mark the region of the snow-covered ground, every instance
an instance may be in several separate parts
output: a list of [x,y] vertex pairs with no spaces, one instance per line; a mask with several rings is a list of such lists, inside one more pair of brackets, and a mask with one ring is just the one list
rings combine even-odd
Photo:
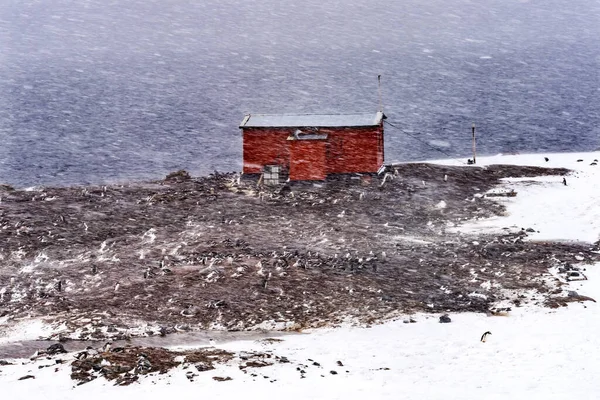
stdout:
[[[586,301],[555,310],[532,307],[513,309],[508,316],[490,317],[479,314],[451,314],[452,323],[440,324],[436,315],[415,315],[416,323],[405,323],[401,320],[366,328],[351,327],[322,330],[284,338],[280,342],[244,341],[214,345],[228,350],[241,351],[269,351],[290,361],[260,368],[248,368],[246,373],[235,363],[224,364],[212,371],[200,372],[192,383],[187,379],[184,370],[176,369],[165,375],[149,376],[127,387],[116,387],[101,378],[78,387],[69,377],[70,366],[43,359],[35,362],[16,360],[17,365],[0,366],[0,386],[4,398],[25,399],[40,396],[47,399],[143,398],[155,399],[171,396],[182,398],[217,397],[221,398],[354,399],[593,399],[599,398],[600,337],[597,333],[600,309],[596,302]],[[501,198],[507,205],[507,216],[473,223],[458,229],[467,232],[483,232],[508,227],[533,228],[540,233],[530,235],[530,240],[573,240],[592,242],[598,240],[600,232],[599,167],[589,165],[600,156],[598,152],[582,154],[548,154],[520,156],[500,156],[478,159],[478,165],[498,163],[570,168],[576,171],[567,177],[567,187],[562,184],[562,177],[519,180],[506,180],[505,186],[518,192],[517,197]],[[600,298],[600,265],[582,266],[589,280],[569,282],[569,289],[593,298]],[[484,344],[479,339],[486,330],[492,333]],[[233,378],[223,382],[212,380],[214,376]],[[17,380],[27,374],[34,375],[35,379]],[[574,254],[573,265],[578,261]]]
[[[533,178],[508,178],[503,180],[504,184],[495,191],[506,191],[515,190],[518,197],[495,197],[494,199],[505,204],[507,208],[507,216],[477,221],[463,225],[458,230],[464,232],[478,233],[483,232],[496,232],[506,228],[516,230],[531,228],[536,230],[529,235],[529,240],[546,241],[573,241],[594,242],[600,239],[600,184],[600,166],[596,165],[600,159],[600,152],[585,153],[536,154],[518,155],[501,155],[477,158],[477,167],[495,164],[508,164],[570,169],[574,172],[566,176],[548,176]],[[460,165],[459,160],[441,160],[434,163]],[[562,184],[565,177],[567,185]]]

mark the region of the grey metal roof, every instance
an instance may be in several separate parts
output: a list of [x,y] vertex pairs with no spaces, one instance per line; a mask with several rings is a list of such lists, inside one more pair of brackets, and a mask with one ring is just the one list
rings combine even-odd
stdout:
[[272,114],[250,114],[246,115],[239,128],[254,127],[357,127],[378,126],[385,117],[381,111],[374,113],[342,114],[317,115],[319,114],[282,114],[278,115]]

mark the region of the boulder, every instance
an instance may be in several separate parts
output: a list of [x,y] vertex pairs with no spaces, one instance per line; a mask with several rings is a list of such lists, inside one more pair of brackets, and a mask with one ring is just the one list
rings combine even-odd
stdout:
[[449,323],[451,322],[451,318],[447,315],[449,314],[445,314],[441,316],[440,315],[439,322],[442,323]]

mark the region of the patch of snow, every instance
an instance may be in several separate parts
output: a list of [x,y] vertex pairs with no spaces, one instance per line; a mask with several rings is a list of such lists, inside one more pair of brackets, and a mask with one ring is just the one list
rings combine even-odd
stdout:
[[35,340],[47,337],[51,335],[55,332],[57,328],[47,323],[40,319],[25,319],[14,322],[7,320],[0,320],[0,344],[12,343],[27,340]]
[[155,228],[151,228],[142,235],[142,242],[145,243],[149,244],[154,242],[156,238],[156,230]]
[[[332,329],[313,330],[308,334],[295,335],[268,344],[271,354],[286,358],[290,363],[279,363],[250,370],[254,375],[242,371],[236,363],[219,364],[215,370],[198,373],[193,382],[187,380],[184,368],[177,368],[164,375],[153,374],[142,378],[139,383],[123,388],[101,379],[77,387],[71,380],[69,364],[58,364],[50,368],[37,368],[48,361],[43,359],[33,363],[25,360],[2,368],[0,379],[4,395],[11,398],[24,399],[32,392],[42,392],[48,400],[95,399],[135,397],[154,399],[194,392],[218,393],[221,398],[239,398],[241,392],[250,399],[267,394],[275,398],[352,399],[397,399],[400,392],[403,399],[471,399],[542,398],[546,399],[593,398],[598,389],[596,369],[600,359],[592,350],[600,346],[600,338],[594,332],[593,321],[600,321],[600,308],[595,302],[572,303],[568,308],[553,310],[537,308],[516,308],[505,317],[490,317],[480,314],[451,314],[452,323],[440,325],[437,315],[414,315],[415,323],[405,323],[399,320],[369,327],[347,327]],[[600,295],[600,264],[587,268],[590,280],[576,283],[577,291],[593,297]],[[241,340],[218,345],[224,350],[244,352],[264,351],[264,342]],[[212,376],[227,376],[233,379],[225,382],[214,381]],[[488,331],[493,333],[484,344],[480,340],[481,335]],[[26,374],[35,375],[35,379],[19,381]],[[306,371],[302,375],[297,367]]]
[[[506,178],[497,190],[501,191],[514,189],[517,193],[517,197],[493,198],[505,205],[507,211],[505,216],[482,219],[466,223],[452,230],[474,234],[500,232],[505,226],[514,226],[518,228],[534,228],[535,232],[531,232],[525,240],[546,241],[578,241],[592,243],[600,240],[600,207],[597,200],[600,196],[600,185],[593,183],[600,181],[600,167],[593,165],[593,160],[600,159],[600,152],[585,153],[536,154],[522,155],[500,155],[489,157],[481,157],[477,159],[477,167],[495,164],[508,164],[571,169],[573,172],[565,177],[567,185],[563,185],[563,176],[548,176],[529,178]],[[449,164],[456,164],[457,160],[447,160],[434,163]]]

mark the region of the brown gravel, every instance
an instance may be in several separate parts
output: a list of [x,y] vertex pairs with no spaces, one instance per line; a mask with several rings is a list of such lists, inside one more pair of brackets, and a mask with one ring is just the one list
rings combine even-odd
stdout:
[[[118,337],[132,327],[149,326],[139,334],[166,334],[177,330],[221,327],[231,330],[251,329],[264,321],[274,321],[273,329],[297,329],[338,323],[349,317],[369,324],[401,313],[478,311],[485,312],[498,300],[508,300],[519,306],[526,300],[496,288],[537,291],[540,297],[531,301],[541,304],[561,283],[547,279],[550,267],[572,262],[575,253],[587,263],[598,259],[594,246],[572,243],[537,243],[525,241],[526,230],[476,238],[446,231],[447,225],[504,213],[504,207],[493,199],[476,196],[495,186],[502,177],[565,175],[568,170],[513,166],[451,167],[418,163],[398,165],[393,179],[380,177],[340,176],[322,183],[297,183],[282,187],[258,187],[251,177],[237,183],[235,174],[215,174],[205,178],[193,178],[179,170],[164,181],[101,187],[42,188],[31,192],[0,187],[0,315],[13,318],[41,316],[64,323],[77,338]],[[489,280],[493,287],[487,291],[480,284]],[[446,208],[435,207],[443,199]]]

